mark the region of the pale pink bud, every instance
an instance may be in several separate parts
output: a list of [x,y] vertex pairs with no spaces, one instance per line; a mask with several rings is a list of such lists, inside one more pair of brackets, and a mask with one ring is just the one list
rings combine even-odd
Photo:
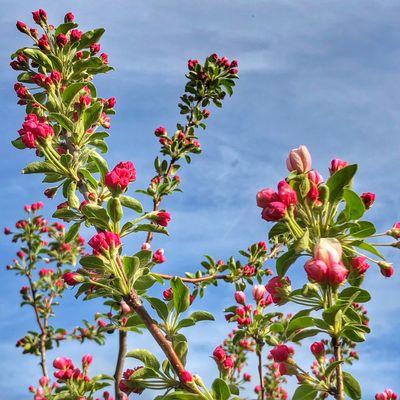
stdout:
[[265,286],[261,285],[255,285],[253,288],[252,293],[255,301],[258,303],[261,301],[266,293],[266,289]]
[[236,303],[244,305],[246,301],[246,296],[244,292],[242,291],[236,291],[234,296],[235,296]]
[[329,267],[330,265],[339,263],[342,259],[342,248],[340,243],[337,239],[333,238],[321,238],[317,244],[314,249],[314,258],[323,261]]
[[288,156],[286,163],[287,167],[290,172],[295,171],[299,173],[305,173],[311,170],[312,161],[310,153],[306,146],[302,145],[300,147],[295,149],[291,150]]

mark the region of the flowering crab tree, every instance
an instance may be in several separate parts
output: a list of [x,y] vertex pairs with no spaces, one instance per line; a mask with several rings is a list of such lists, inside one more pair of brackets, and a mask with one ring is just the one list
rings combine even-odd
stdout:
[[[257,204],[263,208],[262,218],[276,223],[269,232],[270,250],[265,242],[259,242],[240,252],[242,260],[217,261],[208,255],[202,263],[203,269],[189,272],[180,277],[158,272],[157,266],[166,260],[163,249],[151,250],[154,234],[166,234],[172,216],[162,207],[164,198],[180,190],[179,169],[201,150],[198,134],[205,129],[211,106],[221,108],[226,95],[232,96],[239,64],[213,53],[202,62],[189,59],[184,92],[180,98],[179,109],[183,119],[172,133],[161,125],[153,131],[161,146],[161,155],[154,160],[154,174],[147,187],[135,191],[151,201],[151,209],[145,209],[139,200],[127,193],[136,179],[136,170],[132,161],[121,161],[111,169],[103,155],[107,152],[106,140],[116,101],[114,97],[101,98],[94,84],[94,76],[113,70],[99,44],[104,28],[81,32],[71,12],[65,15],[64,22],[56,27],[48,22],[47,13],[43,9],[33,12],[33,19],[42,32],[19,21],[16,27],[32,41],[31,45],[18,50],[12,55],[11,67],[19,71],[15,91],[27,115],[13,144],[18,150],[33,149],[37,159],[23,169],[24,174],[40,174],[46,186],[44,193],[49,199],[58,196],[63,198],[53,216],[71,224],[66,234],[70,242],[74,240],[83,226],[93,230],[89,243],[93,254],[81,256],[79,268],[64,275],[66,284],[76,287],[76,296],[88,300],[99,297],[116,312],[109,316],[109,329],[119,333],[119,345],[114,375],[115,397],[120,400],[150,389],[162,392],[155,399],[239,399],[241,386],[252,378],[241,373],[251,352],[257,357],[259,381],[255,390],[259,399],[287,398],[284,375],[295,375],[300,383],[293,399],[310,399],[327,397],[361,399],[360,384],[343,367],[354,344],[364,340],[369,329],[360,305],[371,298],[362,287],[363,276],[368,268],[367,260],[376,263],[384,276],[392,276],[393,268],[369,239],[377,235],[373,224],[362,217],[374,201],[373,194],[359,195],[352,190],[352,183],[357,167],[335,159],[330,168],[331,177],[325,182],[311,166],[311,157],[304,146],[291,152],[287,162],[290,174],[279,183],[277,192],[266,188],[257,194]],[[207,311],[192,311],[194,299],[204,296],[207,286],[220,284],[234,285],[236,305],[227,309],[227,321],[239,324],[224,345],[217,347],[212,356],[217,364],[219,374],[209,388],[198,375],[187,369],[189,344],[183,332],[184,328],[215,317]],[[36,399],[94,399],[97,391],[107,384],[107,376],[88,377],[88,368],[93,358],[85,355],[80,369],[67,357],[54,360],[56,385],[44,380],[36,391]],[[296,362],[292,345],[314,335],[326,336],[313,344],[311,351],[318,358],[310,374]],[[127,350],[127,334],[148,331],[166,358],[161,361],[146,349]],[[306,256],[304,288],[293,290],[287,273],[291,264]],[[301,311],[287,317],[272,307],[291,302],[301,305]],[[124,246],[125,237],[145,233],[145,242],[134,251]],[[149,288],[167,283],[168,287],[162,291],[162,298],[151,296]],[[124,370],[125,358],[137,359],[138,367]],[[276,258],[276,276],[265,281],[274,272],[264,264]],[[400,237],[400,230],[396,227],[384,233],[395,238]],[[389,389],[376,398],[397,398]],[[245,290],[251,290],[254,304],[246,303]],[[109,392],[103,392],[103,399],[111,399]]]
[[47,351],[60,344],[63,340],[72,339],[82,342],[86,340],[93,340],[99,344],[104,344],[104,328],[100,322],[97,327],[84,320],[84,326],[75,328],[69,332],[63,328],[56,328],[50,323],[55,314],[55,307],[59,305],[60,300],[67,286],[65,282],[69,274],[64,268],[76,265],[77,257],[84,254],[84,247],[85,240],[80,236],[72,237],[66,234],[65,226],[59,222],[51,224],[38,213],[43,206],[43,202],[36,202],[24,207],[27,217],[16,222],[14,232],[9,228],[5,228],[4,233],[11,236],[13,243],[19,243],[20,247],[12,264],[7,265],[7,269],[14,271],[24,279],[25,283],[20,290],[21,300],[21,306],[28,306],[32,307],[38,331],[31,330],[22,338],[17,341],[17,346],[22,348],[24,354],[32,354],[40,357],[40,364],[42,375],[48,378],[48,369],[46,357]]

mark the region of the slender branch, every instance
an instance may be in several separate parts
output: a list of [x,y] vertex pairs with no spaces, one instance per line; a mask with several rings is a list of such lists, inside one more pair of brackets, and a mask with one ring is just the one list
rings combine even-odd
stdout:
[[[177,160],[174,158],[173,157],[170,161],[168,168],[164,176],[165,177],[169,177],[172,171],[172,169],[174,165]],[[156,211],[158,211],[162,200],[162,198],[158,199],[153,199],[153,212]],[[152,232],[148,232],[146,240],[147,243],[151,243],[152,240],[154,236],[154,233]],[[158,176],[162,177],[161,175]]]
[[[184,282],[196,284],[206,281],[213,280],[224,280],[232,278],[231,274],[209,274],[211,275],[206,275],[202,277],[194,278],[184,277],[180,277],[180,279]],[[278,254],[281,249],[283,245],[281,244],[277,244],[272,248],[270,253],[268,254],[267,259],[271,259],[273,258]],[[163,279],[170,280],[176,276],[167,274],[160,273],[153,273],[153,275],[157,275],[157,276],[162,278]]]
[[[197,278],[180,277],[180,279],[184,282],[196,284],[206,281],[217,279],[218,280],[223,280],[229,278],[230,278],[231,274],[223,274],[219,275],[215,274],[210,274],[212,275],[209,275]],[[166,274],[154,273],[154,275],[156,275],[164,279],[169,280],[170,280],[176,276]]]
[[40,365],[42,370],[43,376],[48,376],[46,357],[46,344],[47,334],[45,326],[42,321],[40,317],[39,311],[37,305],[37,301],[36,290],[34,286],[30,272],[27,272],[26,276],[27,276],[32,294],[33,303],[32,306],[34,310],[37,323],[39,327],[40,331],[40,349],[39,347],[40,355]]
[[124,397],[124,393],[120,390],[119,385],[123,373],[124,367],[124,363],[127,350],[127,332],[119,329],[119,344],[117,361],[114,375],[115,383],[115,390],[116,400],[122,400]]
[[142,320],[153,337],[156,341],[167,357],[177,375],[180,377],[182,373],[185,369],[183,364],[173,347],[171,342],[167,339],[161,330],[158,325],[152,318],[143,305],[138,295],[135,290],[132,290],[129,295],[125,296],[125,300],[130,307],[137,313]]
[[[336,396],[336,400],[343,400],[345,399],[344,394],[344,389],[343,374],[342,365],[340,362],[336,367],[336,387],[337,391]],[[342,358],[341,345],[337,337],[333,337],[332,339],[332,343],[334,351],[335,360],[338,361],[342,361]]]
[[264,379],[263,375],[263,371],[262,352],[263,346],[259,346],[261,347],[257,350],[258,364],[258,369],[260,385],[260,389],[261,399],[259,400],[264,400],[265,396]]

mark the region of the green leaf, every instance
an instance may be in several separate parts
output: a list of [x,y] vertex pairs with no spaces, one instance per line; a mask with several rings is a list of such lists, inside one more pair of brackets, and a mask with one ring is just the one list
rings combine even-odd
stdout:
[[298,386],[292,398],[292,400],[311,400],[315,399],[318,393],[316,389],[314,389],[311,385],[305,384],[301,384],[303,385]]
[[289,231],[287,224],[282,222],[278,222],[271,228],[268,235],[269,239],[271,239],[276,236],[280,235],[285,234]]
[[356,379],[349,373],[347,372],[343,372],[344,388],[345,393],[352,399],[355,400],[361,400],[362,396],[362,393],[360,385]]
[[142,232],[140,231],[149,232],[161,233],[167,235],[168,235],[168,232],[165,227],[159,226],[161,225],[146,224],[142,224],[137,226],[136,226],[133,231],[136,232]]
[[62,114],[56,113],[51,113],[50,115],[49,113],[49,118],[55,121],[59,124],[65,129],[69,132],[74,132],[74,126],[72,121],[66,116]]
[[87,84],[87,82],[75,82],[77,83],[73,83],[67,87],[64,91],[62,95],[62,99],[65,105],[69,106],[72,101],[81,89],[82,90]]
[[306,251],[310,249],[310,242],[309,233],[308,229],[306,229],[302,237],[296,241],[296,242],[294,246],[294,250],[296,254],[300,254],[304,251]]
[[276,261],[276,269],[279,276],[284,276],[289,268],[297,259],[300,255],[296,254],[294,250],[288,250],[288,251],[279,257]]
[[148,250],[142,250],[133,255],[136,257],[140,260],[140,267],[143,268],[147,266],[152,260],[152,255],[153,255],[152,251]]
[[351,341],[358,343],[364,342],[366,339],[365,334],[366,333],[362,331],[357,329],[354,326],[350,325],[348,326],[347,326],[341,331],[341,335]]
[[344,212],[348,220],[357,220],[361,218],[364,214],[366,210],[364,204],[362,200],[358,195],[358,194],[348,188],[344,188],[343,193],[343,197],[346,203],[346,208],[345,206]]
[[177,313],[181,313],[185,311],[189,308],[190,304],[190,292],[189,288],[185,285],[179,277],[175,277],[171,279],[171,286],[173,290],[173,299],[174,307]]
[[348,287],[344,289],[343,290],[340,294],[340,299],[347,300],[351,298],[356,292],[359,292],[355,298],[354,297],[353,302],[362,303],[363,303],[367,302],[371,300],[371,296],[368,291],[365,290],[358,287],[355,287],[351,286],[353,287]]
[[100,206],[92,204],[86,204],[82,209],[82,213],[86,216],[89,222],[98,227],[104,229],[108,229],[109,227],[109,217],[106,210]]
[[98,257],[91,255],[83,257],[79,261],[81,265],[90,269],[92,268],[95,269],[102,269],[104,266],[103,260]]
[[212,388],[213,394],[216,400],[228,400],[231,394],[229,387],[225,381],[219,378],[216,378],[212,384]]
[[358,166],[355,164],[349,165],[341,169],[336,172],[330,177],[326,183],[329,189],[329,201],[332,203],[339,202],[343,195],[343,189],[350,184],[357,170]]
[[102,180],[104,183],[105,175],[108,173],[109,169],[107,162],[104,158],[95,151],[92,151],[90,154],[91,159],[92,159],[101,175],[102,179]]
[[28,48],[23,51],[27,56],[33,60],[39,65],[50,71],[54,68],[51,61],[41,50],[37,49]]
[[210,312],[204,311],[196,311],[191,314],[190,314],[189,318],[193,319],[195,322],[202,321],[213,321],[215,320],[214,316]]
[[83,116],[82,114],[84,132],[85,132],[93,125],[98,122],[99,119],[101,115],[103,109],[103,105],[99,102],[97,102],[88,108],[83,111]]
[[352,236],[358,238],[363,238],[368,237],[376,233],[376,229],[374,224],[368,221],[358,221],[356,225],[356,226],[351,227],[349,231]]
[[79,209],[80,205],[80,202],[78,196],[76,195],[76,191],[77,187],[76,182],[71,182],[68,186],[67,193],[67,197],[69,205],[72,208]]
[[314,325],[314,321],[312,317],[306,316],[302,316],[294,319],[292,318],[289,322],[289,323],[287,327],[287,332],[290,333],[299,329],[302,329],[310,327]]
[[25,149],[26,147],[24,143],[22,141],[21,137],[18,138],[12,141],[11,142],[14,147],[20,150]]
[[113,222],[118,222],[122,219],[123,215],[123,211],[121,205],[120,199],[117,197],[111,197],[107,203],[107,210]]
[[143,207],[141,203],[137,200],[129,196],[123,195],[120,197],[121,204],[126,207],[132,209],[138,213],[142,213],[143,211]]
[[168,317],[168,308],[164,301],[160,299],[152,297],[146,297],[146,299],[156,311],[159,317],[165,321]]
[[98,42],[101,37],[105,31],[106,30],[102,28],[98,28],[84,33],[82,36],[77,49],[78,50],[89,47],[90,45],[95,43]]
[[326,377],[329,377],[331,373],[332,373],[337,366],[343,363],[343,360],[339,361],[335,361],[329,364],[329,365],[326,369],[324,373],[325,378]]
[[54,172],[59,172],[59,170],[51,164],[47,162],[32,162],[25,167],[22,172],[25,174],[41,173]]
[[70,221],[79,217],[79,215],[75,212],[72,210],[68,208],[60,208],[53,213],[52,217],[55,218],[63,219],[65,221]]
[[58,26],[55,32],[55,34],[56,36],[60,34],[66,34],[68,31],[73,29],[77,27],[78,25],[77,23],[71,22],[67,22]]
[[382,253],[376,249],[376,247],[367,242],[363,242],[359,244],[356,246],[371,253],[379,257],[384,260],[385,259]]
[[134,358],[139,360],[143,362],[143,364],[147,367],[149,367],[157,371],[160,369],[160,364],[157,359],[152,353],[145,349],[134,349],[136,350],[129,351],[126,356],[127,357]]
[[306,338],[314,336],[324,331],[317,329],[304,329],[299,332],[292,335],[290,340],[295,343],[300,341]]
[[136,257],[124,256],[123,259],[123,263],[125,272],[128,278],[131,285],[132,286],[135,281],[136,276],[135,276],[140,267],[140,262],[138,258]]
[[79,231],[81,223],[79,222],[75,223],[69,228],[69,229],[65,236],[65,242],[71,242],[77,235]]

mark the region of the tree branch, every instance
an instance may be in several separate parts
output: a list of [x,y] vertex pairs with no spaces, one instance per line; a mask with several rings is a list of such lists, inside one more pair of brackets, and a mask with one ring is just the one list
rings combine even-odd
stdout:
[[116,367],[114,375],[115,383],[115,390],[116,400],[122,400],[124,395],[122,391],[120,390],[119,385],[123,372],[124,367],[124,363],[127,350],[127,332],[123,330],[119,330],[118,354],[117,359]]

